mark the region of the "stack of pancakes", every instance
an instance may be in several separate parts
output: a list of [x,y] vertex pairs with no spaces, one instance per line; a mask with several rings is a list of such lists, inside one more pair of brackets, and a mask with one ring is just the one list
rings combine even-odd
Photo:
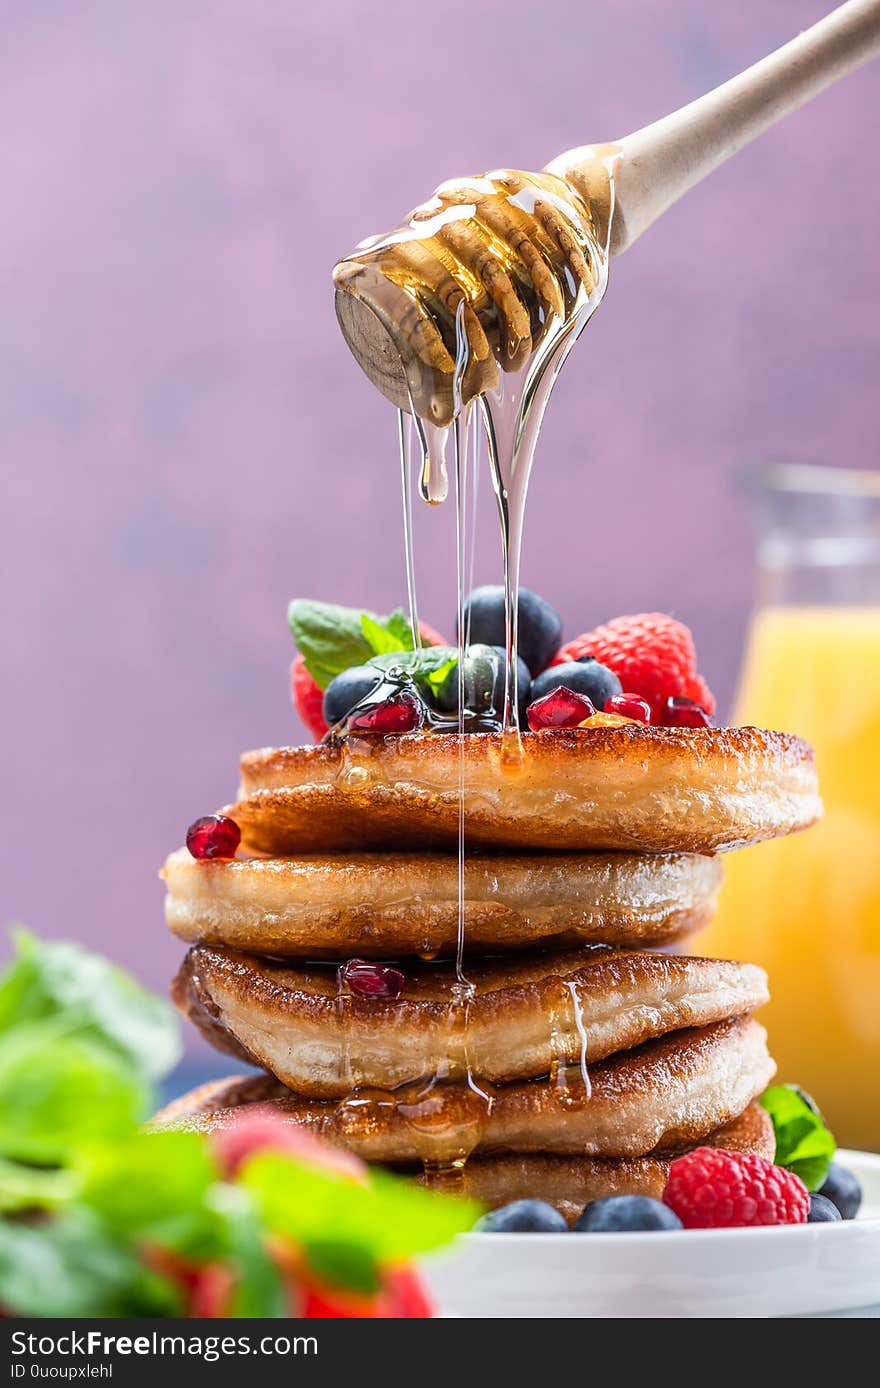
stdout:
[[[167,923],[192,946],[173,986],[176,1003],[218,1048],[250,1061],[266,1073],[210,1083],[167,1108],[157,1121],[200,1129],[224,1126],[248,1105],[262,1104],[372,1162],[413,1170],[424,1181],[456,1187],[492,1205],[527,1196],[547,1199],[570,1218],[589,1200],[619,1192],[661,1193],[671,1155],[707,1143],[773,1156],[773,1129],[756,1099],[774,1073],[764,1030],[750,1014],[768,998],[764,972],[753,965],[688,956],[676,951],[712,914],[721,880],[718,852],[805,827],[820,814],[812,752],[794,737],[751,729],[661,729],[630,725],[523,734],[519,752],[494,735],[412,734],[245,754],[239,802],[225,811],[242,827],[242,853],[231,861],[197,861],[181,849],[165,865]],[[366,981],[379,995],[358,992],[346,960],[377,960]],[[461,803],[467,844],[460,903],[457,845]]]

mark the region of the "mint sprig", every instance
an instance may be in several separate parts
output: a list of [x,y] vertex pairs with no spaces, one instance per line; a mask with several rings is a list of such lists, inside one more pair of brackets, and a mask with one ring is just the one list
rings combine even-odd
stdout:
[[769,1114],[773,1123],[776,1139],[775,1163],[792,1171],[799,1176],[810,1191],[818,1190],[824,1182],[836,1149],[835,1140],[815,1104],[794,1085],[771,1086],[761,1097],[760,1103]]
[[364,610],[298,598],[288,606],[288,625],[309,672],[321,689],[326,689],[332,679],[347,669],[367,663],[374,656],[413,650],[413,640],[409,622],[402,610],[397,610],[385,618]]
[[179,1058],[181,1049],[178,1022],[172,1006],[142,988],[130,975],[104,958],[68,941],[41,941],[21,927],[13,932],[14,960],[0,978],[0,1037],[27,1024],[50,1020],[70,1034],[115,1052],[130,1068],[146,1080],[155,1080],[171,1070]]
[[176,1050],[176,1035],[169,1010],[109,963],[72,945],[42,942],[22,933],[16,940],[18,955],[0,977],[0,1305],[12,1314],[67,1317],[172,1316],[184,1312],[184,1298],[162,1255],[171,1254],[190,1267],[220,1262],[234,1274],[230,1315],[246,1317],[290,1315],[289,1289],[272,1251],[278,1237],[286,1237],[318,1277],[362,1292],[375,1288],[388,1262],[433,1247],[472,1225],[478,1208],[450,1197],[432,1196],[403,1179],[379,1173],[360,1183],[273,1151],[255,1156],[238,1177],[225,1177],[206,1134],[145,1130],[140,1126],[153,1104],[150,1077]]

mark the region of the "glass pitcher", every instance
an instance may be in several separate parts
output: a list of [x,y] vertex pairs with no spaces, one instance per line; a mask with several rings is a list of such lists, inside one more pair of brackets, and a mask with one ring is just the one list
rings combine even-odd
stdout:
[[825,809],[823,822],[803,834],[743,850],[727,857],[719,916],[699,944],[704,953],[758,961],[769,971],[772,1002],[762,1013],[782,1081],[798,1083],[814,1095],[841,1145],[880,1150],[880,473],[780,464],[763,473],[759,497],[758,595],[733,722],[796,732],[814,745]]

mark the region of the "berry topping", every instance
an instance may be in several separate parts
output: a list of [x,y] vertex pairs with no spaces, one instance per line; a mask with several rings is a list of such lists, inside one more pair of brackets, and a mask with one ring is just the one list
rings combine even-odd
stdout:
[[620,680],[612,671],[592,658],[581,661],[571,661],[551,666],[536,678],[532,685],[531,695],[533,700],[543,697],[555,689],[563,686],[589,699],[595,709],[602,709],[609,698],[621,692]]
[[382,673],[374,667],[357,665],[338,675],[331,681],[323,695],[323,718],[327,726],[331,727],[338,723],[377,690],[383,679]]
[[584,720],[579,726],[584,729],[599,728],[614,728],[633,725],[636,720],[614,713],[598,712]]
[[844,1220],[851,1220],[855,1218],[861,1205],[863,1193],[859,1180],[852,1172],[835,1162],[832,1162],[825,1180],[818,1193],[828,1199],[836,1206]]
[[186,836],[186,846],[193,857],[197,859],[233,859],[241,841],[241,831],[235,821],[224,815],[216,814],[202,817],[193,822],[188,828]]
[[662,1200],[678,1215],[685,1228],[721,1228],[806,1223],[809,1212],[809,1196],[804,1184],[798,1176],[758,1155],[719,1149],[700,1148],[675,1159],[671,1164]]
[[303,1162],[360,1181],[365,1180],[367,1168],[354,1154],[329,1145],[305,1129],[282,1119],[267,1105],[262,1109],[258,1106],[236,1118],[229,1127],[216,1131],[212,1136],[212,1145],[222,1171],[232,1177],[248,1159],[260,1152],[277,1151]]
[[636,695],[628,693],[621,693],[610,696],[605,702],[603,711],[608,714],[614,714],[631,720],[649,724],[653,721],[651,705],[645,700]]
[[667,699],[673,695],[693,700],[709,714],[714,713],[715,701],[704,681],[697,673],[696,656],[692,634],[686,626],[664,613],[648,613],[619,617],[567,643],[559,653],[558,661],[570,661],[591,655],[615,672],[625,689],[646,699],[651,706],[655,722],[660,724]]
[[347,726],[351,732],[377,734],[408,733],[421,726],[424,714],[424,709],[414,694],[405,691],[352,715]]
[[492,1210],[481,1217],[475,1226],[475,1231],[489,1233],[548,1233],[567,1232],[568,1227],[565,1219],[555,1207],[540,1199],[521,1199]]
[[328,732],[328,726],[323,714],[323,692],[307,668],[303,656],[299,653],[294,659],[291,666],[291,693],[294,706],[300,718],[316,742]]
[[[519,588],[517,649],[532,675],[539,673],[552,661],[560,646],[562,631],[562,621],[557,611],[544,599],[531,590]],[[469,642],[506,648],[506,634],[504,591],[502,586],[489,585],[474,589],[464,600],[465,631],[469,633]]]
[[836,1205],[828,1198],[820,1194],[813,1194],[809,1196],[810,1204],[807,1223],[830,1222],[841,1222],[842,1216]]
[[[479,644],[468,647],[463,664],[465,712],[477,718],[492,717],[498,720],[503,716],[507,668],[506,652],[503,648]],[[455,665],[434,695],[437,706],[442,712],[455,713],[458,708],[459,678],[457,651],[453,650],[449,654],[456,658]],[[517,658],[517,693],[519,712],[523,713],[530,698],[531,675],[523,659]]]
[[529,705],[527,712],[528,727],[533,731],[551,728],[570,728],[579,726],[584,720],[594,714],[595,710],[589,698],[564,686],[560,686]]
[[682,1228],[682,1222],[670,1207],[655,1199],[640,1195],[619,1195],[599,1199],[586,1205],[573,1227],[575,1232],[616,1232],[669,1230]]
[[714,726],[711,718],[704,708],[690,699],[679,697],[670,697],[666,702],[662,720],[664,727],[688,727],[693,728]]
[[378,998],[398,998],[406,985],[405,974],[393,967],[358,959],[352,959],[341,965],[337,972],[338,987],[363,997]]
[[386,1272],[384,1279],[384,1289],[389,1298],[390,1304],[388,1314],[390,1318],[432,1318],[435,1313],[434,1307],[418,1269],[409,1265],[394,1266]]

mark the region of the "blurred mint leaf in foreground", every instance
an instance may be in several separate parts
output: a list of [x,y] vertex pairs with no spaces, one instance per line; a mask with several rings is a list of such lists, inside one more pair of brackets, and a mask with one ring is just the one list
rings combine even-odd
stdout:
[[760,1102],[772,1119],[776,1137],[775,1163],[792,1171],[802,1179],[808,1190],[815,1191],[823,1184],[836,1149],[835,1140],[814,1102],[795,1086],[791,1085],[770,1086],[761,1097]]
[[0,1037],[25,1023],[52,1020],[68,1032],[114,1050],[142,1076],[155,1080],[168,1072],[180,1059],[181,1047],[177,1018],[170,1005],[141,987],[131,975],[102,957],[66,941],[41,941],[22,928],[13,933],[15,957],[0,979]]

